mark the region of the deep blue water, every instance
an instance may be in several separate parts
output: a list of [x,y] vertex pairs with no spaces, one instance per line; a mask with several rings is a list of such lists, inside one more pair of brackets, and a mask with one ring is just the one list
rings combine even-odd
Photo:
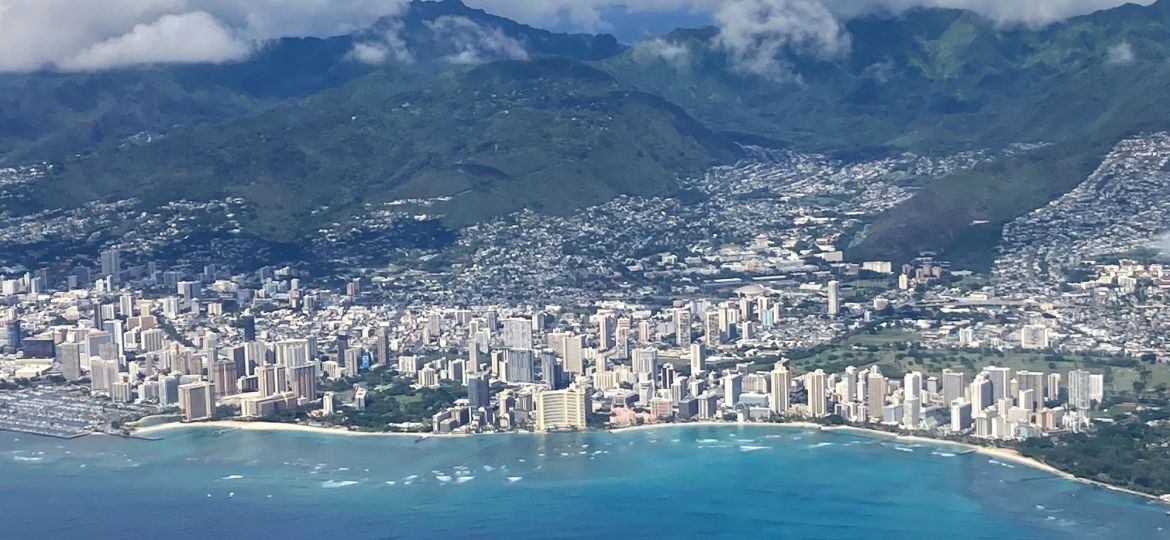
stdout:
[[932,537],[954,539],[1143,539],[1170,538],[1170,518],[1161,504],[1058,478],[1024,466],[1013,466],[939,446],[913,446],[854,435],[765,426],[675,427],[647,431],[425,439],[366,437],[185,428],[161,433],[162,441],[148,442],[96,437],[67,441],[0,433],[0,507],[5,517],[0,536],[7,539],[106,538],[347,538],[654,538],[911,539]]

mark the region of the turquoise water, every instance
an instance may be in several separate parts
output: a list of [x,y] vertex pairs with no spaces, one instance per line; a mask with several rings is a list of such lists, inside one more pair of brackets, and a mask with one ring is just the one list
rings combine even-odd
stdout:
[[1054,477],[1036,470],[938,446],[915,446],[850,434],[765,426],[679,427],[643,431],[428,439],[365,437],[187,428],[160,433],[164,440],[151,442],[98,437],[64,441],[8,433],[0,434],[0,508],[5,516],[2,538],[352,538],[655,538],[912,539],[916,538],[995,539],[1170,538],[1170,518],[1161,504]]

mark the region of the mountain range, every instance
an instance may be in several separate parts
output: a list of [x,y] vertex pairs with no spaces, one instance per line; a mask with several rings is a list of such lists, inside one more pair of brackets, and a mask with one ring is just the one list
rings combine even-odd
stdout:
[[924,250],[942,250],[974,265],[995,243],[1000,225],[1060,195],[1082,180],[1115,141],[1134,132],[1166,128],[1170,121],[1170,0],[1097,12],[1039,28],[1005,27],[966,10],[916,9],[897,16],[864,16],[844,23],[849,45],[826,53],[791,41],[775,49],[770,72],[743,68],[716,28],[682,29],[627,47],[608,35],[549,33],[446,0],[412,3],[405,13],[353,34],[329,38],[281,39],[240,63],[127,68],[88,73],[41,73],[0,75],[0,155],[7,163],[52,160],[55,172],[26,203],[29,210],[134,196],[150,203],[180,198],[244,197],[257,205],[247,232],[287,241],[369,204],[403,198],[451,197],[440,210],[452,224],[466,224],[522,208],[558,214],[624,194],[677,195],[676,179],[743,156],[738,142],[825,153],[845,159],[905,152],[940,153],[1042,141],[1049,146],[935,181],[909,201],[877,218],[851,256],[903,259]]

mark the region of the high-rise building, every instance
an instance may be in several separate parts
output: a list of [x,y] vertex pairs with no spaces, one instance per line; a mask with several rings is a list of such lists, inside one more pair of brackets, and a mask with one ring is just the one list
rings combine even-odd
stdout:
[[581,335],[571,335],[565,338],[564,366],[564,370],[570,374],[579,375],[584,373],[584,358],[585,336]]
[[487,408],[490,403],[490,390],[488,373],[472,373],[468,379],[468,394],[469,406],[473,411],[482,408]]
[[915,396],[905,400],[903,404],[903,414],[902,423],[905,428],[910,430],[914,430],[918,429],[921,423],[921,403],[919,397]]
[[828,282],[827,290],[828,296],[828,315],[831,317],[836,317],[840,312],[840,296],[839,281],[833,280]]
[[771,392],[769,404],[773,413],[777,415],[786,415],[791,407],[790,400],[791,374],[783,364],[778,362],[770,374],[771,380]]
[[257,386],[261,398],[265,398],[274,394],[286,392],[288,390],[287,375],[283,367],[272,364],[266,364],[257,367],[255,371],[257,378]]
[[377,327],[375,344],[374,345],[374,357],[376,365],[381,366],[389,366],[389,328],[384,325]]
[[1068,372],[1068,394],[1069,405],[1072,409],[1080,411],[1086,411],[1091,409],[1091,373],[1086,370],[1078,369]]
[[23,335],[22,328],[22,324],[19,319],[15,319],[7,322],[5,326],[6,330],[6,341],[8,352],[15,353],[21,349]]
[[1045,373],[1041,372],[1027,371],[1020,371],[1016,373],[1016,377],[1018,384],[1019,395],[1026,391],[1030,391],[1028,403],[1018,402],[1018,406],[1027,408],[1034,412],[1038,410],[1043,404],[1043,400],[1046,377]]
[[568,429],[581,430],[587,428],[587,396],[584,390],[575,387],[563,390],[549,390],[538,392],[535,396],[536,424],[536,431],[543,432],[553,430],[563,430]]
[[56,362],[59,364],[61,372],[67,381],[75,381],[81,379],[81,345],[77,343],[62,343],[56,347]]
[[1050,373],[1047,377],[1045,396],[1046,401],[1055,401],[1059,399],[1061,384],[1061,375],[1058,373]]
[[875,365],[866,376],[866,402],[868,417],[869,421],[881,421],[882,417],[882,410],[885,404],[886,384],[886,380]]
[[211,419],[215,416],[216,402],[215,388],[213,384],[206,382],[199,382],[179,386],[179,405],[183,413],[183,420],[188,421],[193,421]]
[[942,382],[942,402],[949,405],[956,400],[964,397],[965,387],[965,372],[948,369],[944,369],[942,373],[943,377]]
[[256,324],[255,317],[249,314],[247,314],[240,317],[238,324],[242,332],[243,336],[245,342],[254,342],[256,339]]
[[116,283],[121,272],[120,251],[116,249],[107,249],[100,252],[100,270],[103,277],[106,276],[112,277]]
[[729,407],[735,407],[738,403],[743,390],[743,375],[739,373],[732,373],[723,377],[724,399],[725,405]]
[[304,365],[310,363],[314,358],[314,345],[310,340],[304,339],[294,339],[277,342],[273,345],[276,364],[281,366],[292,367]]
[[645,348],[635,350],[633,356],[633,368],[636,375],[641,379],[651,379],[655,377],[658,372],[658,360],[656,349]]
[[995,403],[993,384],[986,378],[984,374],[978,374],[970,386],[970,397],[972,408],[972,414],[976,417],[981,417],[986,409]]
[[296,398],[308,401],[312,401],[317,399],[317,383],[318,377],[317,370],[317,366],[312,364],[305,364],[287,368],[287,377],[291,390]]
[[596,317],[598,324],[598,334],[599,344],[598,348],[603,351],[611,349],[614,344],[612,337],[613,335],[613,320],[611,315],[607,313],[603,315],[599,313]]
[[903,394],[906,401],[913,399],[921,400],[922,394],[922,389],[923,377],[921,372],[916,371],[905,374],[903,384]]
[[218,390],[220,395],[227,396],[235,395],[239,393],[238,386],[238,366],[234,361],[227,360],[217,362],[212,366],[211,373],[212,373],[211,380]]
[[827,387],[826,374],[821,368],[805,376],[808,403],[809,415],[815,418],[826,416],[827,412],[827,402],[826,389]]
[[970,428],[972,424],[972,406],[970,402],[964,399],[956,399],[950,403],[950,423],[951,431],[958,433],[966,430]]
[[690,365],[691,375],[695,377],[706,371],[706,361],[705,352],[702,343],[692,343],[690,346]]
[[159,378],[159,382],[158,395],[159,405],[164,407],[176,404],[179,398],[179,378],[173,375],[169,375]]
[[672,322],[675,334],[675,344],[680,347],[684,347],[691,342],[690,329],[690,315],[689,310],[683,309],[674,309],[672,313]]
[[533,383],[537,382],[536,369],[534,356],[532,349],[507,349],[503,352],[506,365],[505,372],[505,380],[509,383]]
[[986,376],[987,380],[991,382],[993,395],[992,402],[996,402],[1006,397],[1016,397],[1011,394],[1012,371],[1010,368],[998,367],[988,367],[983,369],[983,374]]
[[843,398],[844,402],[863,401],[863,396],[859,396],[858,381],[858,371],[856,367],[852,366],[847,366],[844,372],[843,379],[844,387]]
[[529,318],[513,317],[511,318],[506,318],[501,321],[503,326],[503,334],[502,338],[504,347],[510,349],[531,349],[533,346],[533,339],[532,322]]

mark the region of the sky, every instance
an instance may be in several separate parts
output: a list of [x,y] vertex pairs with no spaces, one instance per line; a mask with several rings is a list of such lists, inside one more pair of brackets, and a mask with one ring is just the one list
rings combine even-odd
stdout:
[[[267,40],[292,36],[323,36],[343,34],[367,26],[381,17],[401,13],[402,0],[0,0],[0,73],[52,69],[64,71],[91,71],[131,65],[170,63],[228,62],[246,58]],[[784,46],[806,47],[815,54],[832,55],[848,49],[850,39],[841,22],[854,15],[876,11],[894,13],[918,6],[969,8],[1003,24],[1041,25],[1125,3],[1121,0],[464,0],[469,5],[539,27],[588,32],[613,31],[627,42],[680,25],[714,24],[720,27],[719,44],[749,71],[768,71],[768,56]],[[386,58],[393,50],[354,51],[366,59]],[[466,39],[466,32],[455,32],[456,39]],[[1125,60],[1125,50],[1118,50],[1119,59]]]

